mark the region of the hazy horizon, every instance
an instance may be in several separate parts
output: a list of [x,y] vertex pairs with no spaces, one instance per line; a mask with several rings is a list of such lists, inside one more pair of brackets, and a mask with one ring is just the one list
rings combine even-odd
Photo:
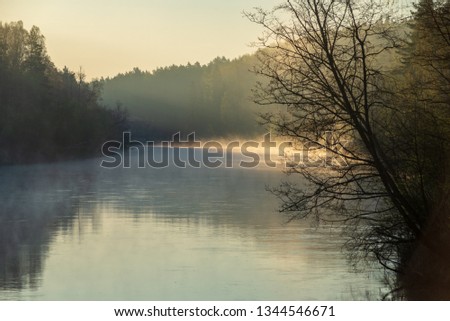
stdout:
[[0,0],[1,22],[23,21],[24,27],[28,29],[35,25],[39,27],[46,40],[48,54],[58,68],[67,67],[75,72],[81,66],[89,79],[112,76],[130,70],[135,67],[151,71],[159,67],[199,62],[204,65],[219,55],[232,59],[255,51],[250,45],[261,33],[260,27],[247,20],[241,13],[245,10],[250,10],[257,5],[270,10],[279,0],[250,0],[246,1],[232,0],[226,2],[218,1],[195,0],[190,2],[157,0],[153,1],[133,0],[125,2],[100,0],[95,2],[84,0],[75,2],[48,0],[19,0],[12,2]]

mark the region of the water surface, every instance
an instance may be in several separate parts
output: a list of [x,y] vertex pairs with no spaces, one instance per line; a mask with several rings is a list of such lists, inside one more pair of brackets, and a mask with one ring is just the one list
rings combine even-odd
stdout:
[[202,169],[169,167],[164,169],[132,168],[102,169],[99,158],[81,161],[0,168],[0,299],[27,300],[332,300],[365,299],[367,292],[376,296],[381,285],[371,272],[353,273],[340,248],[344,240],[337,231],[327,228],[314,229],[309,222],[293,222],[286,225],[286,218],[277,213],[278,201],[265,190],[266,185],[276,185],[286,177],[277,169],[246,169],[232,168]]

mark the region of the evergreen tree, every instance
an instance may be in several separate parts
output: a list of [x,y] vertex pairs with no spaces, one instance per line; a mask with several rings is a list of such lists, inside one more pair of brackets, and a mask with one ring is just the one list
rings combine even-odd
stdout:
[[5,164],[53,160],[92,155],[100,152],[101,144],[107,139],[120,136],[125,124],[125,114],[123,110],[109,110],[98,104],[101,86],[99,82],[88,83],[81,79],[76,79],[75,74],[66,68],[62,72],[56,69],[47,54],[44,37],[35,25],[30,31],[24,29],[22,22],[0,24],[0,164]]

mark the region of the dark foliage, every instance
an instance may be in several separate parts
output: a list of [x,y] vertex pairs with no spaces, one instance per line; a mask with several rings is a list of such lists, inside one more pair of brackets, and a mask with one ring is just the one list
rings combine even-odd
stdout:
[[4,24],[0,23],[0,164],[24,163],[65,159],[92,155],[100,151],[100,146],[106,139],[116,137],[126,125],[126,114],[121,110],[110,110],[99,105],[99,83],[86,83],[81,72],[77,75],[66,68],[61,71],[56,69],[46,52],[44,37],[36,26],[29,31],[24,29],[22,22]]

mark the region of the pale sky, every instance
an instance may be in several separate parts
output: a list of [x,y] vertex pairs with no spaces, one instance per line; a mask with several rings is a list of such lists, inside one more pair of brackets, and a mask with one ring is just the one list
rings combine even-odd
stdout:
[[233,58],[255,51],[249,45],[252,41],[256,41],[262,30],[259,26],[250,22],[242,16],[242,11],[258,6],[269,10],[280,1],[273,0],[106,0],[0,0],[0,21],[7,22],[22,20],[28,30],[34,25],[38,26],[46,38],[48,53],[58,68],[67,67],[75,72],[81,66],[89,79],[102,76],[113,76],[120,72],[128,71],[135,67],[150,71],[156,68],[176,64],[193,63],[197,61],[204,64],[219,56]]

